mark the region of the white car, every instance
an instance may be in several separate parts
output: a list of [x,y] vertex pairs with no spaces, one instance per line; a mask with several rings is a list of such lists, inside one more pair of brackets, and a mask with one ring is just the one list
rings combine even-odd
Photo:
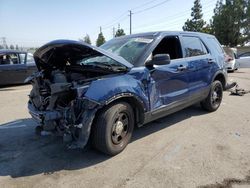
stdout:
[[238,70],[239,66],[239,62],[237,61],[236,60],[237,49],[233,48],[224,47],[224,51],[226,52],[225,63],[226,61],[226,67],[228,71],[230,71],[235,72],[233,71]]
[[250,68],[250,52],[246,52],[244,53],[239,55],[237,59],[236,60],[242,69],[243,68]]

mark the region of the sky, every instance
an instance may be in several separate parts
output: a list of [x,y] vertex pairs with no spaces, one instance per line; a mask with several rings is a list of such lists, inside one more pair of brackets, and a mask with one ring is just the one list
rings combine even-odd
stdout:
[[[132,10],[132,33],[167,30],[172,31],[181,31],[184,23],[190,16],[194,0],[124,0],[122,1],[116,0],[32,0],[0,0],[0,44],[2,44],[1,37],[6,37],[6,41],[8,45],[12,44],[24,47],[38,47],[50,41],[58,39],[67,39],[78,40],[89,34],[92,43],[94,45],[101,27],[106,40],[110,40],[113,36],[113,27],[118,28],[118,23],[124,29],[126,34],[129,34],[129,10]],[[201,0],[204,20],[208,22],[212,15],[217,0]]]

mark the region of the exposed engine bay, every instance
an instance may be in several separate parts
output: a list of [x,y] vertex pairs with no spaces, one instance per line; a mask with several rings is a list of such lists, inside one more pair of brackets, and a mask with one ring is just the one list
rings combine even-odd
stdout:
[[[98,104],[81,97],[89,86],[90,82],[104,76],[104,73],[96,72],[95,70],[86,72],[84,74],[77,71],[73,72],[75,67],[67,70],[59,70],[57,69],[49,73],[44,71],[38,72],[26,79],[32,84],[33,88],[29,96],[29,111],[32,116],[39,124],[36,131],[39,135],[43,131],[50,132],[63,137],[66,142],[72,142],[68,147],[84,147],[88,139],[85,134],[87,130],[84,130],[82,122],[87,120],[90,113],[96,112],[98,108],[95,108]],[[89,120],[91,124],[93,119]]]

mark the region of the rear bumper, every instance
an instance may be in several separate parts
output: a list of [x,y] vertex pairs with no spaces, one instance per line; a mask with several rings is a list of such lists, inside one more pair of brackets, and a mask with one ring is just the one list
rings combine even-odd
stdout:
[[233,70],[235,65],[231,63],[229,64],[230,63],[226,64],[227,71],[228,70]]

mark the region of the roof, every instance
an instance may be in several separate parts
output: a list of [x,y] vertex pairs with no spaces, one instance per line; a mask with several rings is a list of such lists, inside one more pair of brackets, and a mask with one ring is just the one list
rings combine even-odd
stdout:
[[182,31],[157,31],[153,32],[150,32],[140,33],[128,35],[122,36],[118,38],[123,38],[140,37],[144,37],[151,36],[156,37],[164,35],[176,35],[185,34],[190,35],[188,34],[193,35],[212,36],[214,36],[209,34],[198,32]]
[[7,53],[28,53],[24,51],[15,50],[9,49],[0,49],[0,54]]

